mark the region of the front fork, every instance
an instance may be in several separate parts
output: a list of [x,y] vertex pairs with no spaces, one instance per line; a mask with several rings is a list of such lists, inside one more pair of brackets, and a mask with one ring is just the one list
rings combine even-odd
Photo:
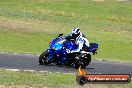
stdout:
[[54,50],[50,49],[47,49],[48,54],[49,52],[48,61],[50,61],[54,59]]
[[57,65],[61,64],[60,56],[61,58],[60,53],[60,51],[58,50],[48,49],[48,51],[50,54],[48,58],[49,60],[53,59],[54,61],[52,62],[57,64]]

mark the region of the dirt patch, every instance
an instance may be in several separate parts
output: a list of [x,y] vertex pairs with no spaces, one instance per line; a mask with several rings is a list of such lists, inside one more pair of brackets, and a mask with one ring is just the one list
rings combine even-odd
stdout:
[[115,1],[121,2],[130,1],[128,0],[117,0]]
[[[4,85],[0,85],[0,88],[25,88],[28,86],[14,86],[8,85],[10,86]],[[34,88],[36,87],[27,87],[29,88]]]
[[92,0],[95,1],[106,1],[104,0]]

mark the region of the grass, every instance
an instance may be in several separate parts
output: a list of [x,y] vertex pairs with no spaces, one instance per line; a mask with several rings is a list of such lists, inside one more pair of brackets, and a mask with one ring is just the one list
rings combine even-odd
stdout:
[[59,88],[64,86],[65,87],[69,85],[74,86],[75,84],[75,77],[74,75],[66,74],[65,75],[60,73],[60,74],[55,73],[49,74],[51,73],[41,73],[33,72],[35,73],[29,72],[14,72],[10,71],[0,70],[0,83],[1,85],[10,86],[21,85],[30,87],[34,86],[32,87],[49,87],[49,88],[53,87],[58,88],[59,86]]
[[[102,2],[98,2],[90,0],[0,0],[0,51],[12,52],[27,53],[34,53],[34,54],[42,52],[49,47],[48,44],[50,41],[60,33],[69,34],[73,27],[80,27],[82,32],[86,35],[90,42],[95,42],[99,43],[98,55],[94,56],[96,58],[127,61],[132,61],[132,54],[131,56],[132,50],[132,1],[128,0],[124,2],[119,2],[115,0],[106,0]],[[51,73],[45,73],[33,72],[35,73],[27,72],[17,72],[7,71],[0,69],[0,85],[7,87],[15,86],[34,87],[63,88],[61,87],[68,88],[79,88],[82,86],[77,85],[75,79],[75,75],[71,74],[55,73],[49,74]],[[132,83],[128,84],[90,84],[84,85],[84,88],[89,88],[87,87],[94,88],[132,88]]]
[[131,57],[132,49],[132,10],[131,12],[132,6],[131,8],[132,3],[130,0],[123,2],[118,2],[114,0],[106,0],[102,2],[98,2],[90,0],[70,0],[72,1],[66,0],[10,0],[0,0],[0,51],[12,52],[29,53],[40,53],[44,51],[44,50],[48,48],[48,43],[55,37],[60,33],[68,34],[70,33],[72,28],[75,27],[80,27],[82,32],[84,33],[90,42],[95,42],[99,43],[100,47],[99,45],[98,55],[94,56],[96,58],[108,59],[113,60],[132,61],[132,55]]
[[81,88],[130,88],[132,87],[132,83],[126,84],[87,84],[82,87],[77,84],[75,78],[76,80],[76,76],[74,74],[70,74],[56,73],[51,73],[53,74],[47,73],[31,72],[19,72],[7,71],[0,69],[0,85],[2,85],[6,87],[13,86],[18,87],[16,86],[20,87],[21,86],[23,88],[31,87],[35,88],[39,87],[42,88],[40,87],[53,88],[79,88],[83,87]]

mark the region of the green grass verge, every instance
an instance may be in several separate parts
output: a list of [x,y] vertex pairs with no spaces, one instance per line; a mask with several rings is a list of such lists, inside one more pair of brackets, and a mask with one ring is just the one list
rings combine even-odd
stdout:
[[[30,72],[19,72],[7,71],[0,69],[0,85],[9,86],[18,86],[33,87],[37,88],[38,87],[43,88],[41,87],[52,88],[63,88],[61,87],[66,88],[81,88],[81,86],[76,83],[76,76],[73,74],[67,74],[59,73],[55,73],[49,74],[51,73],[46,73]],[[82,87],[85,88],[90,88],[88,87],[93,88],[130,88],[132,87],[132,83],[128,83],[130,84],[87,84]]]
[[80,27],[82,32],[86,35],[90,42],[96,42],[100,44],[99,48],[98,53],[99,54],[94,57],[106,59],[110,59],[128,61],[132,61],[132,55],[131,57],[132,49],[132,13],[131,9],[132,1],[128,0],[124,2],[119,2],[115,0],[106,0],[103,2],[98,2],[90,0],[69,0],[71,1],[65,0],[21,0],[0,0],[0,51],[14,52],[27,53],[40,53],[44,51],[44,50],[48,48],[48,43],[58,34],[63,32],[64,34],[68,34],[71,32],[71,28],[76,27],[74,26]]

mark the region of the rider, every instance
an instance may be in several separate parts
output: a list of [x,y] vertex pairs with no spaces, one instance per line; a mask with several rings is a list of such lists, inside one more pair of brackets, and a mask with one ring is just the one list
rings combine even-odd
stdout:
[[88,48],[90,45],[89,46],[89,42],[86,38],[85,36],[81,31],[80,33],[80,29],[78,28],[73,28],[72,31],[72,33],[64,38],[67,40],[73,39],[75,42],[76,47],[77,45],[77,49],[71,50],[73,51],[67,50],[67,53],[81,53],[79,55],[75,57],[75,59],[79,59],[78,60],[82,58],[86,55],[88,54],[85,52],[88,52]]

